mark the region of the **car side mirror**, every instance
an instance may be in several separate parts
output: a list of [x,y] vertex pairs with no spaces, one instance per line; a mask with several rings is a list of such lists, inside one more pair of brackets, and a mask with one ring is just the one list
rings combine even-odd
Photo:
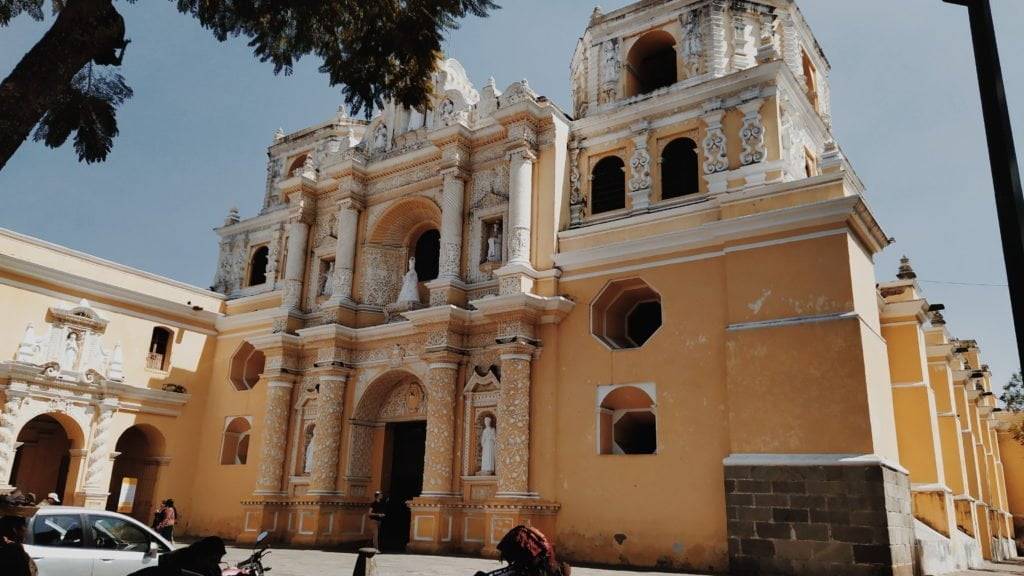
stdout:
[[153,558],[157,557],[160,550],[158,543],[154,541],[150,541],[147,550],[145,554],[146,557]]

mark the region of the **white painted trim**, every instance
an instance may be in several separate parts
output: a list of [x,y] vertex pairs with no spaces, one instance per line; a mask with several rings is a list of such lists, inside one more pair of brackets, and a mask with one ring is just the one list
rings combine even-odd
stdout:
[[413,521],[413,540],[420,541],[424,541],[429,542],[433,540],[432,538],[421,535],[420,530],[420,521],[425,518],[429,517],[420,515],[415,517]]
[[505,353],[507,354],[501,354],[500,357],[501,361],[508,360],[517,360],[532,361],[533,357],[529,354]]
[[891,386],[893,388],[929,388],[928,383],[924,382],[908,382],[906,383],[892,383]]
[[95,264],[131,274],[177,288],[189,291],[205,297],[211,297],[223,300],[226,298],[221,294],[214,292],[166,277],[134,268],[79,251],[5,228],[0,227],[0,236],[5,236],[15,240],[43,248],[68,256]]
[[457,363],[439,362],[434,363],[429,363],[428,366],[429,369],[442,369],[457,370],[459,366]]
[[310,513],[307,511],[299,511],[299,515],[297,533],[303,535],[310,535],[315,534],[315,530],[306,530],[304,526],[306,516]]
[[843,228],[834,229],[747,244],[743,244],[706,252],[679,257],[658,260],[597,271],[567,275],[561,278],[560,282],[565,282],[630,272],[703,260],[721,257],[727,254],[750,249],[754,249],[837,235],[846,234],[850,231]]
[[[647,258],[673,252],[723,244],[728,241],[741,239],[756,235],[780,232],[795,228],[829,224],[840,224],[844,226],[835,234],[851,231],[846,221],[851,215],[856,214],[856,205],[862,200],[857,196],[848,196],[792,208],[780,209],[762,213],[711,222],[698,226],[652,236],[641,236],[633,240],[603,244],[599,246],[557,253],[552,256],[556,265],[564,271],[604,265],[627,259]],[[588,235],[599,235],[601,230],[593,230],[597,226],[575,229],[559,233],[560,239]],[[640,221],[630,221],[618,227],[624,229],[642,225]],[[812,238],[827,235],[829,231],[820,231],[807,235]],[[673,216],[674,209],[658,214],[662,217]]]
[[[92,308],[103,310],[182,329],[210,336],[217,335],[217,331],[198,324],[189,324],[171,320],[165,317],[141,313],[131,309],[90,300],[90,304]],[[61,292],[14,280],[0,276],[0,284],[9,286],[59,299],[68,302],[76,303],[82,298],[66,292]],[[109,295],[97,292],[89,292],[89,294],[104,297],[109,297]],[[0,263],[0,270],[4,269]]]
[[939,492],[952,494],[952,489],[941,483],[911,483],[911,492],[924,493],[932,493]]
[[742,454],[731,454],[723,459],[723,466],[857,466],[878,464],[906,474],[910,473],[899,464],[874,454],[860,454],[826,453],[810,454],[762,453],[746,453]]
[[799,316],[759,321],[743,322],[731,324],[726,327],[726,331],[738,331],[794,325],[809,323],[814,323],[848,319],[861,317],[856,312],[850,311],[818,315]]
[[255,532],[258,530],[258,526],[254,527],[250,527],[250,519],[252,515],[252,512],[248,510],[245,511],[243,531],[248,532]]

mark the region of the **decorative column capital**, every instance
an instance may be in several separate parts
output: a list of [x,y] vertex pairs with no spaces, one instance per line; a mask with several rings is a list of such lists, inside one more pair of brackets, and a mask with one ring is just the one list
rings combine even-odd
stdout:
[[534,150],[528,146],[522,145],[513,149],[512,149],[507,152],[507,156],[510,162],[534,162],[537,160],[537,156]]
[[470,171],[461,165],[448,165],[447,167],[443,167],[440,171],[441,176],[446,182],[452,180],[458,180],[464,182],[470,179]]
[[352,195],[346,196],[339,199],[337,205],[339,212],[339,219],[341,216],[341,211],[353,211],[357,213],[362,212],[365,208],[365,202],[361,196],[356,195]]

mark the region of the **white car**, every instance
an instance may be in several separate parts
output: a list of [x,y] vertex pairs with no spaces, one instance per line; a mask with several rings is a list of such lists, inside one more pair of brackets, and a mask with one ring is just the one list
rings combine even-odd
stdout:
[[159,555],[173,549],[170,543],[149,527],[128,516],[108,511],[66,506],[43,506],[30,520],[24,548],[37,564],[39,576],[124,576],[147,567],[155,566]]

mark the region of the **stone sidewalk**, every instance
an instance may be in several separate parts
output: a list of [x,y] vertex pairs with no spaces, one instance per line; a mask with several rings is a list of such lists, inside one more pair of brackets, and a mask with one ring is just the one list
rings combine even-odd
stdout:
[[[385,554],[378,557],[378,576],[472,576],[477,570],[490,571],[502,566],[497,560],[461,557],[402,554]],[[357,556],[352,553],[315,550],[273,549],[264,564],[273,569],[268,576],[351,576]],[[642,576],[681,575],[674,573],[619,569],[604,569],[573,567],[572,576]],[[954,576],[992,576],[1000,574],[1024,576],[1024,562],[1018,563],[990,564],[979,570],[959,573]],[[235,563],[247,557],[248,549],[229,547],[226,561]]]

